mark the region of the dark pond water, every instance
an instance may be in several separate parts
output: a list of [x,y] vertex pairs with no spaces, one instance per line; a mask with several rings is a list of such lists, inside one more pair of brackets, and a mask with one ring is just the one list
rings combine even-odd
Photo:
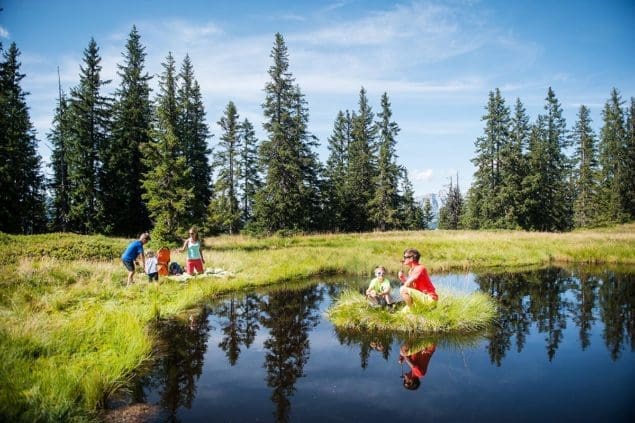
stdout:
[[[208,422],[276,422],[515,421],[635,422],[635,270],[569,269],[550,268],[519,273],[432,275],[435,285],[467,291],[481,290],[494,296],[500,307],[498,321],[490,331],[471,337],[405,338],[389,334],[345,333],[335,330],[323,314],[344,287],[365,287],[367,280],[347,281],[339,280],[304,282],[265,292],[229,297],[192,315],[191,321],[169,322],[160,328],[165,338],[164,353],[148,374],[138,380],[131,400],[156,405],[163,411],[152,418],[157,421]],[[410,348],[422,350],[408,358],[419,368],[420,386],[414,390],[405,389],[403,383],[413,372],[407,362],[400,362],[400,351]]]

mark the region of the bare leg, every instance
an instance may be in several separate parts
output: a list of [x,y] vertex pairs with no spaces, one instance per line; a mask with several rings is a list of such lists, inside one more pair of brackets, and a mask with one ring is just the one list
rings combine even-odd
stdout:
[[412,304],[412,300],[410,296],[407,292],[407,290],[403,287],[400,288],[400,293],[405,302],[407,306],[411,306]]

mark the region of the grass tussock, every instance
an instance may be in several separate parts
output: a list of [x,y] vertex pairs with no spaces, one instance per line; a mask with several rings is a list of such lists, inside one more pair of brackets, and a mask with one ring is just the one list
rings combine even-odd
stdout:
[[392,312],[387,309],[370,307],[364,296],[353,290],[349,290],[342,293],[340,297],[327,312],[327,316],[334,325],[348,329],[384,331],[395,331],[416,334],[429,334],[452,333],[466,334],[480,331],[487,328],[494,320],[496,315],[496,307],[494,301],[484,293],[476,292],[468,294],[461,294],[444,290],[439,290],[439,300],[437,306],[431,309],[413,307],[411,311],[403,313],[399,310]]

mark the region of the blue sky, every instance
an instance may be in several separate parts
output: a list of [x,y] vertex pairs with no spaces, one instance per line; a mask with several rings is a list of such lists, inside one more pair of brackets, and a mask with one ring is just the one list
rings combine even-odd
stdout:
[[114,91],[119,82],[116,72],[129,32],[135,24],[147,53],[146,66],[151,75],[158,74],[169,51],[173,54],[179,67],[185,54],[189,54],[202,91],[214,146],[220,132],[217,123],[228,101],[234,101],[242,118],[249,118],[263,139],[261,106],[275,32],[281,32],[288,46],[290,69],[308,100],[311,131],[320,139],[320,160],[327,159],[326,143],[338,110],[357,110],[359,89],[365,87],[374,112],[380,112],[380,96],[386,91],[392,104],[393,118],[401,127],[397,145],[398,162],[407,167],[417,195],[440,192],[458,172],[463,192],[470,186],[473,172],[474,140],[484,132],[482,118],[489,91],[499,88],[510,106],[520,97],[532,121],[542,112],[547,89],[551,86],[562,104],[569,129],[573,126],[581,103],[589,107],[596,132],[601,125],[601,110],[614,86],[627,102],[635,93],[635,1],[631,0],[411,1],[183,1],[0,0],[0,40],[5,48],[14,40],[22,54],[23,89],[31,93],[27,99],[45,163],[51,154],[46,140],[57,98],[57,66],[65,92],[77,85],[83,52],[93,36],[102,55],[103,79],[113,79],[107,91]]

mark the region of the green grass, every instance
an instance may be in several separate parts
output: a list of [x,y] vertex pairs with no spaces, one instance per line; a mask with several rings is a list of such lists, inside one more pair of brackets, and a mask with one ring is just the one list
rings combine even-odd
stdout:
[[[91,421],[109,393],[124,385],[139,367],[151,359],[156,340],[150,324],[158,318],[170,318],[222,293],[237,290],[252,290],[261,286],[272,286],[316,275],[345,274],[369,277],[375,265],[384,265],[392,275],[399,271],[401,252],[408,247],[420,249],[424,263],[431,272],[455,270],[493,270],[504,267],[521,267],[563,263],[603,263],[635,265],[635,223],[614,228],[557,234],[492,231],[486,232],[448,231],[399,232],[256,238],[241,236],[221,236],[205,240],[207,266],[225,269],[234,274],[233,278],[197,278],[184,283],[164,280],[158,285],[148,285],[145,275],[137,274],[135,285],[125,288],[126,272],[119,258],[130,239],[62,234],[15,236],[0,233],[0,421]],[[445,317],[457,328],[462,317],[457,310],[457,315]],[[184,265],[185,255],[173,253],[172,259]],[[418,326],[413,322],[409,330],[416,331]],[[162,246],[151,243],[150,247],[155,250]],[[444,330],[441,324],[435,331]]]
[[370,307],[364,296],[356,291],[350,290],[342,293],[340,297],[327,312],[327,316],[335,326],[348,329],[403,332],[411,334],[441,334],[450,333],[467,334],[484,330],[493,322],[496,315],[496,306],[493,300],[484,293],[476,292],[468,294],[463,294],[442,290],[438,290],[439,300],[435,309],[418,308],[414,305],[411,311],[403,313],[401,311],[391,312],[387,309]]

